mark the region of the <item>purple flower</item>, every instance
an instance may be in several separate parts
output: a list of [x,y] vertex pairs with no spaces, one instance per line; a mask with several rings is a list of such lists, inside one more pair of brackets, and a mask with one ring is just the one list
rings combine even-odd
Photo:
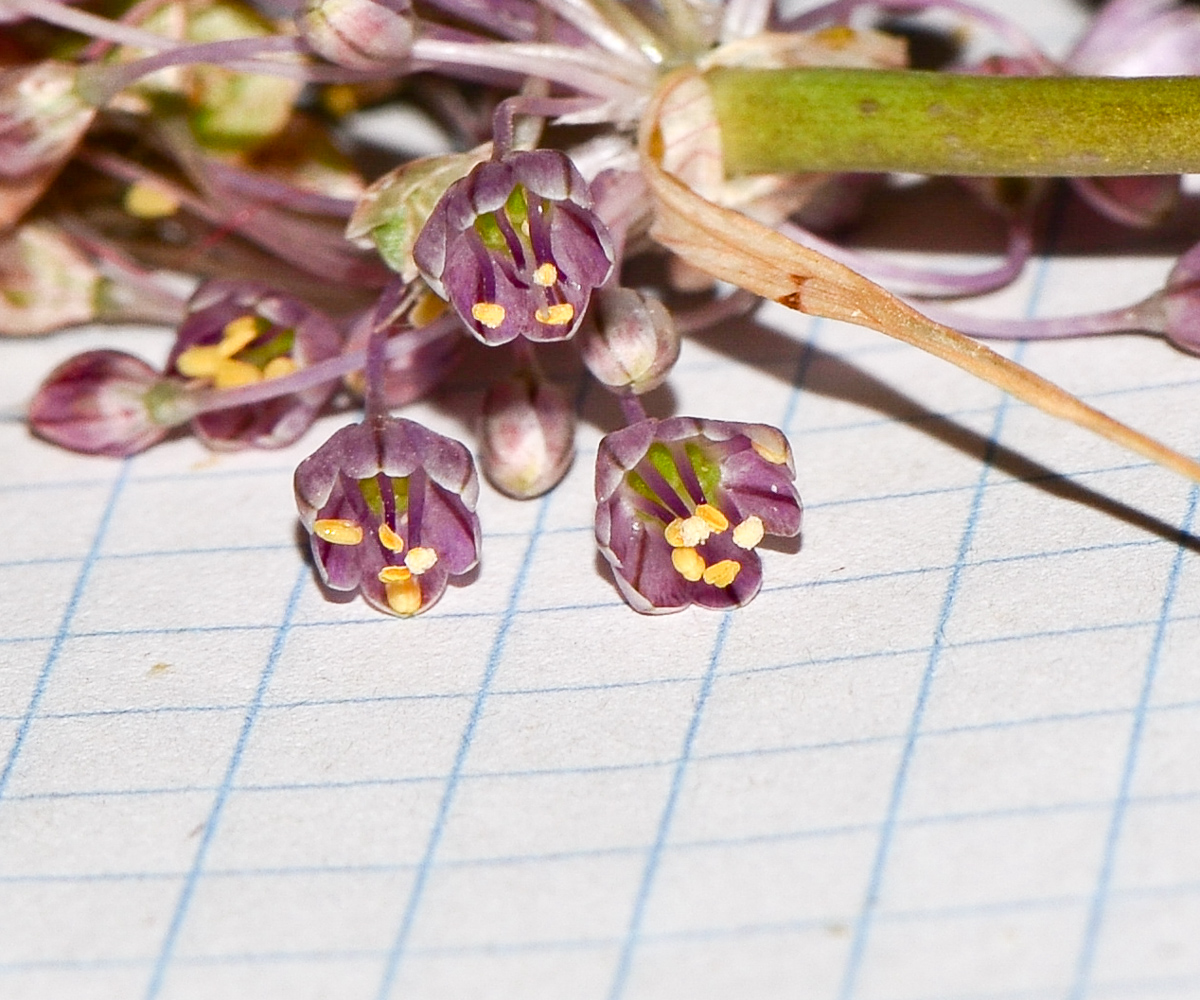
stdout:
[[761,585],[761,564],[755,548],[765,535],[795,536],[800,530],[801,502],[793,484],[795,474],[790,447],[782,433],[770,426],[678,417],[662,420],[646,419],[604,437],[599,448],[596,478],[596,536],[600,549],[613,568],[617,584],[629,605],[641,613],[668,613],[695,604],[715,609],[739,607],[753,599]]
[[323,582],[334,591],[360,591],[371,606],[407,618],[431,607],[442,595],[450,578],[470,571],[478,561],[480,526],[474,511],[480,488],[469,450],[459,443],[405,419],[386,417],[342,428],[299,466],[295,474],[295,492],[302,522],[311,535],[312,551]]
[[[250,282],[215,280],[202,285],[189,302],[187,318],[179,328],[166,371],[221,389],[232,388],[287,375],[298,369],[338,354],[341,346],[341,334],[329,319],[296,299]],[[246,447],[273,448],[292,444],[309,427],[334,388],[331,382],[263,402],[207,412],[196,417],[192,428],[208,447],[218,450],[234,450]]]
[[31,403],[27,420],[36,435],[75,452],[122,457],[143,451],[163,438],[173,425],[187,420],[186,412],[174,417],[185,392],[177,380],[164,379],[155,369],[137,357],[114,350],[92,350],[69,359],[54,369],[43,383]]
[[612,244],[606,228],[593,212],[589,187],[565,153],[542,149],[513,153],[501,160],[483,162],[446,190],[412,248],[415,263],[433,290],[449,301],[465,324],[486,344],[497,345],[522,336],[534,341],[564,340],[573,335],[583,317],[592,289],[606,282],[613,268]]

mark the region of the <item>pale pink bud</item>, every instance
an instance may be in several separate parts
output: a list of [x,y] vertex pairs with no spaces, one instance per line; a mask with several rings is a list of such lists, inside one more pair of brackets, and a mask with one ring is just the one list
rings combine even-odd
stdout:
[[494,384],[484,398],[481,440],[481,465],[490,482],[503,493],[518,499],[528,499],[546,492],[560,481],[571,464],[574,450],[574,413],[570,402],[559,388],[526,371]]
[[610,388],[640,394],[655,388],[664,381],[680,353],[680,336],[666,307],[657,299],[628,288],[618,287],[597,291],[583,327],[581,353],[586,366],[598,380]]
[[308,0],[297,18],[297,24],[303,36],[312,49],[331,62],[352,69],[367,71],[398,68],[408,61],[414,34],[414,17],[409,0]]

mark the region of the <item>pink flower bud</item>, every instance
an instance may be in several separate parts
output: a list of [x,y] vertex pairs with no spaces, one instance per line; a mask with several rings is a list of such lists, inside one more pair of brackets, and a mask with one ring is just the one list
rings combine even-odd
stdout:
[[603,384],[618,391],[625,390],[638,394],[649,391],[662,383],[679,356],[680,337],[667,307],[656,299],[627,288],[601,289],[596,293],[582,330],[581,355],[590,372]]
[[481,440],[481,465],[490,482],[503,493],[518,499],[528,499],[545,493],[560,481],[571,464],[574,451],[574,413],[569,401],[559,388],[526,371],[492,385],[484,398]]
[[0,281],[5,292],[0,297],[0,334],[18,336],[41,334],[92,320],[97,316],[97,297],[101,284],[100,275],[92,264],[69,239],[48,223],[38,222],[23,225],[0,235]]
[[414,18],[409,0],[308,0],[297,18],[298,27],[312,49],[331,62],[348,68],[366,71],[398,68],[408,61],[414,34]]

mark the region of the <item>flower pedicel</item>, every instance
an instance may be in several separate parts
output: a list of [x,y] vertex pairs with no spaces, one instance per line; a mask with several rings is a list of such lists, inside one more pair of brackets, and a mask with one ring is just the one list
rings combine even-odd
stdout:
[[[322,583],[402,618],[426,611],[479,560],[478,475],[467,447],[390,411],[438,388],[468,335],[498,352],[497,381],[484,395],[480,453],[485,474],[504,492],[524,498],[553,487],[572,461],[574,417],[567,395],[540,375],[538,344],[572,340],[598,383],[618,396],[628,424],[602,438],[596,465],[596,539],[624,599],[640,613],[744,606],[762,587],[761,540],[799,533],[801,512],[791,448],[778,429],[716,418],[646,416],[639,396],[667,380],[683,335],[749,310],[758,295],[805,312],[865,325],[931,352],[1055,415],[1082,425],[1200,482],[1200,466],[955,331],[1000,336],[1073,336],[1140,327],[1197,352],[1193,252],[1180,261],[1163,291],[1126,310],[1075,320],[989,323],[937,306],[913,307],[869,278],[907,294],[948,295],[987,292],[1016,278],[1030,254],[1032,206],[1043,186],[983,180],[1013,174],[1073,177],[1081,197],[1123,225],[1151,226],[1170,209],[1179,187],[1171,175],[1200,170],[1200,95],[1194,14],[1170,0],[1112,0],[1061,65],[1003,17],[955,0],[891,0],[882,9],[914,18],[935,13],[995,44],[982,61],[951,59],[940,73],[905,71],[902,42],[865,27],[880,10],[867,0],[841,0],[794,13],[767,0],[692,3],[580,0],[304,0],[289,21],[275,22],[237,0],[191,0],[177,11],[134,3],[115,21],[56,0],[2,0],[13,43],[0,54],[0,211],[6,226],[0,333],[21,335],[86,321],[133,317],[177,321],[176,343],[163,370],[118,351],[91,351],[57,367],[33,399],[29,425],[46,440],[80,452],[127,457],[188,425],[209,448],[280,447],[300,438],[343,383],[365,399],[365,419],[339,429],[296,469],[295,495]],[[844,248],[811,227],[853,219],[868,170],[961,175],[1009,229],[1002,265],[966,277],[904,267]],[[444,153],[406,158],[369,186],[332,141],[329,122],[390,98],[402,78],[408,95],[444,125]],[[187,256],[146,235],[168,224],[191,237]],[[200,284],[186,303],[172,292],[163,271],[190,272]],[[35,262],[50,253],[70,304],[62,305]],[[1076,79],[1078,72],[1187,74],[1161,80]],[[666,266],[640,269],[636,288],[627,263],[667,251]],[[325,119],[292,106],[307,83]],[[92,40],[72,51],[51,26]],[[720,295],[714,276],[742,290]]]

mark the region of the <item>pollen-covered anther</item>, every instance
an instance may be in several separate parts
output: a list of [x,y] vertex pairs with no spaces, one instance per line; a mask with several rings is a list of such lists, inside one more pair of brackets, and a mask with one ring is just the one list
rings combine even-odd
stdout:
[[750,550],[756,547],[764,537],[765,531],[763,521],[756,515],[751,515],[734,528],[732,538],[735,544],[744,549]]
[[563,326],[571,323],[575,314],[574,306],[569,303],[561,303],[545,307],[538,308],[535,312],[535,319],[540,323],[551,326]]
[[399,553],[403,551],[405,544],[402,537],[386,523],[380,523],[377,533],[381,544],[387,549],[392,552]]
[[213,377],[215,387],[219,389],[233,388],[258,382],[263,379],[263,371],[253,364],[232,358],[224,358],[216,366]]
[[734,581],[742,568],[740,563],[734,560],[725,559],[713,564],[705,569],[702,574],[702,578],[705,583],[720,588],[729,587]]
[[130,214],[138,218],[150,220],[170,217],[178,211],[181,203],[170,191],[161,185],[148,181],[137,181],[126,190],[123,202],[125,210]]
[[281,355],[270,360],[262,369],[263,379],[268,380],[283,377],[292,374],[298,370],[297,362],[285,355]]
[[504,307],[498,303],[478,302],[473,305],[471,309],[472,318],[489,329],[496,329],[505,321],[506,311]]
[[422,602],[422,594],[418,581],[410,574],[406,579],[392,582],[384,581],[385,595],[389,607],[398,615],[405,617],[412,616],[421,610]]
[[196,378],[211,377],[215,374],[216,369],[222,358],[216,346],[198,345],[187,349],[178,356],[175,363],[177,370],[187,378]]
[[216,349],[222,357],[231,358],[255,340],[260,333],[257,319],[252,315],[243,315],[225,325],[222,332],[222,339]]
[[707,503],[702,503],[696,507],[695,516],[703,520],[715,533],[720,533],[729,528],[729,520],[719,509]]
[[378,574],[378,579],[385,584],[391,584],[404,583],[408,581],[412,578],[413,574],[406,566],[388,565],[382,568]]
[[540,287],[549,287],[553,285],[558,281],[559,275],[557,267],[552,263],[546,262],[537,267],[533,274],[533,282]]
[[430,547],[414,546],[409,550],[404,559],[405,565],[413,575],[419,576],[436,565],[438,558],[436,551]]
[[332,518],[315,520],[312,529],[314,534],[323,540],[335,545],[343,545],[350,546],[359,544],[363,537],[363,528],[356,522],[348,519]]
[[706,563],[702,556],[693,547],[681,547],[672,549],[671,560],[674,567],[688,582],[696,582],[706,575]]
[[787,463],[787,454],[782,450],[773,449],[756,440],[751,440],[751,447],[755,453],[768,462],[777,465],[781,465]]

